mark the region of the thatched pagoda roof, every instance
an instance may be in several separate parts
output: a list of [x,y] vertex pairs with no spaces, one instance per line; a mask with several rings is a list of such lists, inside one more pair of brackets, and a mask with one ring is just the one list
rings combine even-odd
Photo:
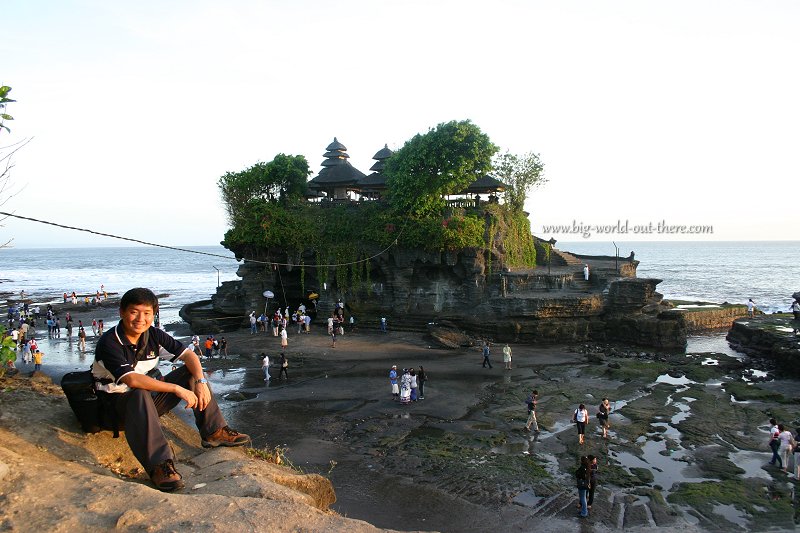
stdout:
[[366,175],[354,167],[347,160],[340,160],[340,163],[329,166],[324,166],[317,176],[309,182],[309,187],[316,188],[324,186],[356,184],[360,180]]
[[476,180],[464,191],[460,194],[471,193],[482,193],[501,192],[505,190],[508,186],[490,175],[486,175]]
[[326,150],[329,151],[346,151],[347,149],[342,143],[341,144],[335,136],[334,139],[332,143],[327,146]]
[[388,144],[384,144],[386,145],[374,155],[373,158],[380,161],[387,159],[394,153],[391,149],[388,149]]
[[358,186],[364,189],[370,189],[374,190],[386,188],[386,176],[383,175],[377,172],[375,172],[365,177],[358,182]]

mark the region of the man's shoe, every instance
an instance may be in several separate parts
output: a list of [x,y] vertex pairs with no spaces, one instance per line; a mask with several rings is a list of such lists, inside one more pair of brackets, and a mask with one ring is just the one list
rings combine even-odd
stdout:
[[232,447],[241,446],[250,442],[250,438],[247,434],[242,434],[225,426],[212,434],[202,439],[201,445],[205,448],[209,448],[221,446]]
[[181,476],[176,470],[172,460],[167,460],[156,466],[151,474],[150,478],[155,487],[159,490],[165,492],[170,492],[184,488],[184,483]]

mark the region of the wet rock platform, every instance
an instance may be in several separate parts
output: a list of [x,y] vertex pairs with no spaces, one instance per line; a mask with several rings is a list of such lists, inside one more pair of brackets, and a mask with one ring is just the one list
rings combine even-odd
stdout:
[[773,314],[771,315],[759,315],[753,318],[743,318],[735,321],[727,336],[728,341],[738,350],[752,357],[765,359],[774,364],[778,372],[795,377],[800,377],[800,337],[797,333],[800,329],[800,321],[794,320],[792,315],[786,314]]
[[[594,531],[736,531],[791,530],[795,525],[794,480],[778,468],[768,466],[768,419],[773,416],[792,427],[800,425],[794,406],[800,396],[800,384],[730,349],[722,336],[690,340],[686,353],[666,354],[613,345],[597,344],[540,348],[513,344],[513,369],[505,370],[499,356],[501,345],[493,348],[494,369],[482,368],[479,347],[445,350],[432,348],[423,337],[409,333],[344,335],[334,350],[321,332],[290,337],[290,379],[264,384],[257,357],[244,355],[230,362],[214,361],[208,365],[218,390],[243,392],[245,400],[225,403],[226,417],[239,427],[247,427],[259,445],[286,445],[289,458],[304,471],[329,475],[337,494],[336,511],[381,527],[446,531],[560,531],[578,524],[574,473],[581,455],[594,454],[599,458],[599,489],[587,525]],[[392,400],[386,376],[390,365],[424,367],[430,376],[423,400],[404,406]],[[525,397],[534,388],[539,390],[539,434],[525,432]],[[586,404],[591,416],[585,445],[579,445],[571,414],[580,402]],[[612,400],[611,433],[603,440],[594,415],[603,396]],[[276,339],[243,335],[241,344],[272,346]]]

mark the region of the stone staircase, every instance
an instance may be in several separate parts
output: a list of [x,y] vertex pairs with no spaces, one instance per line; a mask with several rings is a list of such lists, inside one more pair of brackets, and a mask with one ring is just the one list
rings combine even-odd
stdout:
[[583,262],[572,254],[553,248],[551,251],[551,256],[550,260],[552,266],[583,266]]
[[[600,523],[612,530],[635,530],[643,528],[664,527],[675,525],[678,518],[665,503],[657,503],[656,499],[624,493],[614,493],[601,487],[595,493],[595,500],[587,522],[596,524]],[[579,513],[577,490],[560,491],[549,497],[544,499],[532,508],[532,515],[541,518],[553,518],[568,519],[577,517]]]

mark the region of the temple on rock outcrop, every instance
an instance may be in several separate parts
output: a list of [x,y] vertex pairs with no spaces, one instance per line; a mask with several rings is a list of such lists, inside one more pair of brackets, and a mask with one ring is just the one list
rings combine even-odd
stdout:
[[[436,332],[444,323],[476,338],[525,343],[555,342],[614,341],[660,348],[683,348],[688,327],[680,312],[671,309],[655,289],[660,280],[636,278],[637,261],[630,257],[572,255],[554,248],[555,240],[546,241],[532,237],[528,214],[503,202],[499,196],[508,186],[490,175],[481,176],[462,191],[437,200],[439,205],[432,214],[417,216],[392,211],[385,198],[391,184],[382,172],[393,153],[386,145],[373,156],[372,174],[366,175],[351,164],[347,148],[336,137],[326,149],[320,172],[308,182],[309,201],[287,206],[260,200],[238,228],[229,231],[223,244],[244,260],[237,273],[243,280],[223,283],[210,302],[185,308],[181,315],[202,333],[243,326],[251,311],[306,305],[321,321],[330,316],[338,299],[344,301],[346,319],[354,316],[360,328],[379,328],[380,317],[386,317],[392,329]],[[589,265],[589,279],[584,279],[584,265]],[[446,335],[439,335],[440,343],[447,344]],[[269,302],[263,294],[275,294]]]

